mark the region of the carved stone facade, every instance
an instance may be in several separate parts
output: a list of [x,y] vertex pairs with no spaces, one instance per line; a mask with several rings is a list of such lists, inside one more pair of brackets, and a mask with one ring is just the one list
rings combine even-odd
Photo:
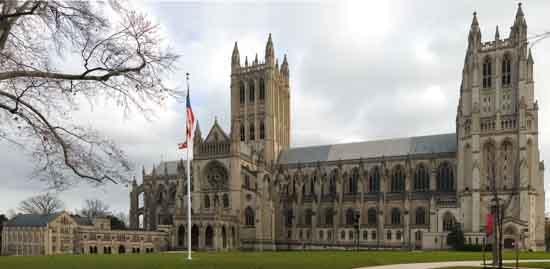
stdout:
[[111,223],[109,218],[97,218],[92,220],[62,212],[57,214],[45,215],[28,214],[16,216],[6,224],[2,232],[3,239],[1,255],[33,256],[67,254],[114,254],[137,253],[149,253],[167,250],[170,245],[168,240],[171,236],[168,230],[151,231],[137,230],[111,230]]
[[[498,30],[494,41],[482,43],[477,16],[473,19],[468,44],[456,120],[457,133],[290,149],[290,83],[289,66],[286,54],[281,65],[276,59],[271,34],[267,42],[264,61],[245,59],[243,65],[236,42],[232,55],[231,72],[231,131],[228,135],[216,121],[204,140],[199,126],[195,129],[194,156],[192,163],[192,247],[196,249],[225,250],[234,249],[262,249],[367,248],[446,248],[446,234],[458,222],[465,231],[467,243],[482,244],[484,236],[484,221],[490,206],[489,184],[495,177],[501,201],[509,201],[504,220],[506,247],[523,235],[522,246],[531,249],[544,249],[544,195],[543,164],[539,159],[538,132],[538,106],[534,99],[533,59],[527,45],[525,19],[520,5],[509,38],[500,39]],[[171,249],[187,247],[186,198],[186,167],[183,161],[163,162],[148,172],[143,170],[143,184],[132,183],[130,220],[131,228],[153,230],[163,227],[171,229]],[[496,167],[494,177],[487,175],[488,167]]]

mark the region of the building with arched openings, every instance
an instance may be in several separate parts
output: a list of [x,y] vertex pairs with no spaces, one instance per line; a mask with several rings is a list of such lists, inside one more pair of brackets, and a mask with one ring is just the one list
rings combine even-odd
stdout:
[[194,140],[194,153],[191,170],[192,208],[192,227],[187,227],[186,167],[183,161],[163,162],[149,171],[143,170],[142,183],[132,182],[130,221],[134,229],[171,231],[171,246],[175,249],[187,247],[187,231],[191,228],[192,247],[196,249],[225,250],[234,249],[297,249],[369,247],[388,248],[446,248],[446,234],[458,224],[463,228],[467,241],[472,244],[483,243],[486,216],[491,208],[491,188],[498,189],[501,201],[506,202],[504,225],[506,245],[511,245],[523,234],[522,247],[536,250],[544,248],[544,165],[539,158],[538,129],[538,105],[534,98],[533,61],[526,37],[527,27],[523,11],[519,5],[509,37],[501,39],[498,29],[493,40],[482,42],[479,21],[475,13],[471,25],[462,75],[456,119],[455,133],[330,145],[291,148],[290,123],[291,84],[288,59],[285,55],[280,65],[276,57],[271,34],[268,39],[263,60],[245,58],[242,64],[236,42],[232,53],[230,91],[231,99],[231,131],[225,132],[216,121],[205,138],[197,125]]

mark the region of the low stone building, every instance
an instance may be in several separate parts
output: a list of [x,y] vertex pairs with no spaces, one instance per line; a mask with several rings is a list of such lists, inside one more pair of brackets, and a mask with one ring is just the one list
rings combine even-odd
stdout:
[[162,251],[168,248],[169,233],[161,230],[155,231],[125,230],[111,230],[110,218],[98,218],[91,220],[79,216],[71,215],[65,212],[48,215],[27,214],[19,215],[7,222],[2,232],[2,255],[11,255],[30,256],[64,254],[83,254],[146,253]]

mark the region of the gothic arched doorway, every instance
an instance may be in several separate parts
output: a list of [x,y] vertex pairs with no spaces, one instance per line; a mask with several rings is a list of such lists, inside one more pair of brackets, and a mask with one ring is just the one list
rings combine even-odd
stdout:
[[182,225],[181,224],[178,228],[177,234],[178,242],[177,240],[179,248],[184,246],[186,234],[185,233],[185,227]]
[[118,253],[120,254],[124,254],[125,252],[125,247],[122,245],[120,245],[118,249]]
[[504,241],[504,248],[509,249],[511,249],[515,247],[515,240],[512,238],[505,238]]
[[205,246],[208,248],[213,248],[214,234],[213,228],[209,225],[210,226],[207,226],[205,234]]
[[222,247],[223,249],[227,248],[227,241],[226,230],[225,226],[222,226]]
[[199,229],[197,225],[193,225],[191,231],[192,246],[191,244],[192,249],[198,249],[199,245]]

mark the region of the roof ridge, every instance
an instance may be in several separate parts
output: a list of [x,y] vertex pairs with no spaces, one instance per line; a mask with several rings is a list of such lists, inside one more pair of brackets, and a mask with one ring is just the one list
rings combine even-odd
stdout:
[[304,146],[292,147],[286,150],[301,149],[308,148],[323,147],[327,147],[339,145],[348,145],[365,143],[372,142],[390,141],[395,140],[399,140],[416,138],[431,137],[449,135],[457,135],[455,134],[457,133],[454,132],[450,133],[446,133],[427,135],[414,136],[404,137],[382,138],[381,139],[367,140],[352,142],[343,143],[325,144],[314,145]]

